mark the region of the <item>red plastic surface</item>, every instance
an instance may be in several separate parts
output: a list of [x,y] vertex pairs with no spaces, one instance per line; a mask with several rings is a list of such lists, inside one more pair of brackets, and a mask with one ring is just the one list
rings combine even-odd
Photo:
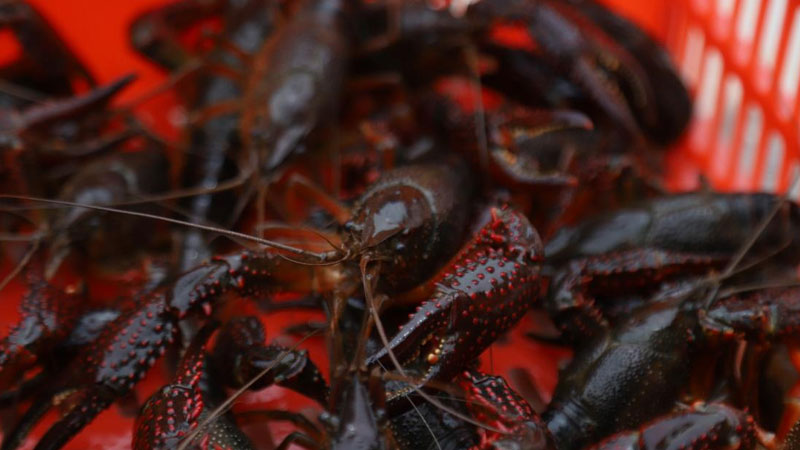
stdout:
[[[696,185],[699,173],[705,173],[716,187],[727,189],[785,189],[793,173],[798,170],[798,121],[800,106],[797,95],[797,80],[791,83],[794,62],[787,54],[800,52],[800,30],[800,17],[797,0],[651,0],[646,2],[622,0],[603,1],[640,24],[666,45],[699,101],[690,133],[668,156],[668,183],[678,190]],[[130,50],[128,42],[128,27],[133,17],[142,10],[156,7],[169,0],[72,0],[68,2],[49,0],[29,0],[41,10],[102,83],[131,72],[138,74],[138,79],[118,100],[129,101],[159,85],[165,78],[160,71]],[[518,338],[520,327],[506,340],[496,345],[483,357],[486,369],[503,374],[513,366],[520,367],[520,354],[539,355],[526,362],[524,368],[547,394],[556,383],[558,361],[569,355],[565,351]],[[98,418],[68,445],[69,449],[129,448],[133,418],[122,417],[115,406]],[[140,112],[143,119],[170,138],[178,138],[174,125],[181,115],[173,97],[168,93],[151,102]],[[301,408],[309,405],[294,395],[285,396],[279,387],[243,399],[244,407]],[[17,317],[15,300],[20,296],[21,285],[13,283],[2,292],[0,304],[0,323],[12,323]],[[309,314],[270,315],[266,322],[271,337],[277,336],[286,324],[311,318]],[[137,390],[141,400],[163,383],[160,367],[156,367]],[[326,355],[321,338],[303,344],[317,361],[324,361]],[[9,60],[20,50],[0,34],[0,60]],[[755,13],[753,32],[740,36],[738,25],[749,20]],[[771,45],[776,47],[773,59],[758,56]],[[760,131],[753,131],[753,114],[761,114]],[[784,11],[783,18],[770,20],[772,7]],[[53,419],[54,414],[33,433],[37,437]],[[739,106],[735,108],[736,90],[736,79],[741,87]],[[777,39],[764,33],[764,28],[778,29]],[[271,430],[279,435],[289,430]],[[7,265],[0,273],[8,273]]]
[[[718,1],[697,0],[681,2],[681,7],[670,7],[664,14],[667,23],[663,38],[696,98],[696,108],[692,127],[682,148],[671,154],[671,178],[675,187],[692,185],[693,171],[704,173],[716,188],[731,190],[751,190],[784,191],[800,171],[798,140],[798,124],[800,120],[800,105],[797,94],[800,70],[800,0],[730,0]],[[797,189],[791,197],[798,200]]]

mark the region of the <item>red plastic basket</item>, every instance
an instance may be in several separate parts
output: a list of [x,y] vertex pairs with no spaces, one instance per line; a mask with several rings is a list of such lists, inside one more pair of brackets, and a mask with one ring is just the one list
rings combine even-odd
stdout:
[[[800,172],[798,143],[800,63],[800,0],[652,0],[645,2],[625,0],[602,0],[607,4],[640,24],[666,45],[696,99],[692,126],[685,138],[668,156],[667,179],[670,187],[683,190],[697,185],[698,175],[704,174],[716,188],[728,190],[760,190],[779,191],[787,188],[794,173]],[[170,0],[131,0],[123,2],[107,2],[96,0],[72,0],[67,4],[50,0],[31,0],[43,11],[101,81],[108,81],[127,72],[136,72],[140,78],[120,99],[130,99],[158,84],[163,77],[153,66],[131,52],[128,44],[127,27],[132,17],[139,11],[165,3]],[[167,98],[150,105],[150,110],[162,112],[174,102]],[[172,131],[153,120],[153,125],[166,132]],[[799,199],[799,188],[793,198]]]
[[[636,21],[667,46],[697,101],[690,131],[677,147],[669,152],[667,167],[668,185],[676,189],[688,189],[697,185],[699,174],[704,174],[716,188],[731,190],[786,190],[792,176],[800,171],[798,160],[798,121],[800,117],[798,94],[800,67],[800,0],[651,0],[646,2],[626,0],[603,0],[611,7]],[[164,78],[159,71],[130,50],[127,32],[129,23],[138,12],[166,3],[171,0],[138,0],[116,1],[92,0],[29,0],[43,12],[102,83],[130,72],[138,73],[138,80],[118,101],[130,100],[158,85]],[[113,407],[103,414],[69,444],[66,448],[129,448],[132,419],[121,417]],[[503,360],[518,361],[514,356],[521,352],[540,353],[551,359],[563,357],[565,352],[529,342],[527,349],[495,347],[485,360],[500,374],[505,370]],[[176,139],[174,127],[166,126],[155,118],[167,112],[168,119],[180,117],[175,101],[167,96],[149,104],[141,119]],[[526,367],[541,387],[551,390],[556,380],[556,364]],[[0,301],[0,322],[9,323],[16,319],[16,302]],[[138,393],[145,396],[159,386],[160,377],[147,378]],[[0,58],[24,50],[10,46],[0,37]],[[273,335],[280,330],[280,319],[272,317]],[[273,407],[283,407],[273,392]],[[14,296],[8,289],[3,296]],[[799,188],[793,198],[798,200]]]
[[[607,2],[644,25],[667,46],[696,100],[692,126],[683,143],[670,154],[668,169],[670,185],[678,190],[696,185],[697,175],[703,173],[717,188],[729,190],[784,191],[800,171],[798,148],[800,115],[798,88],[800,84],[800,0],[696,0],[645,2],[629,2],[611,0]],[[800,192],[798,188],[791,197],[797,201]]]

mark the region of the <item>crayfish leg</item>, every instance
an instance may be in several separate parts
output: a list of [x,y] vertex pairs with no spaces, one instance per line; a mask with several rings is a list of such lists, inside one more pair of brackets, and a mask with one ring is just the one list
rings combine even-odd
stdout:
[[672,276],[683,274],[700,273],[722,264],[722,260],[717,261],[711,256],[707,255],[643,248],[596,256],[589,256],[571,263],[568,270],[554,278],[551,290],[545,304],[550,314],[569,339],[579,340],[594,335],[608,327],[607,322],[596,303],[596,296],[608,293],[618,295],[655,287]]

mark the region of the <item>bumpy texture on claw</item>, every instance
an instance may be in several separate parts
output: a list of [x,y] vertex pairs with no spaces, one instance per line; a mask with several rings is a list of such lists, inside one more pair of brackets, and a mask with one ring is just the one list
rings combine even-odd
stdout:
[[464,371],[458,381],[465,388],[467,407],[478,422],[490,425],[504,433],[478,428],[479,442],[470,450],[486,450],[494,448],[517,448],[529,450],[544,449],[551,450],[555,448],[547,428],[528,403],[508,385],[502,377],[492,376],[473,370]]
[[[761,222],[773,209],[780,198],[770,194],[724,194],[697,192],[652,199],[635,206],[596,216],[573,227],[561,229],[546,245],[547,264],[557,267],[545,305],[555,322],[573,338],[580,338],[602,326],[600,298],[650,292],[666,281],[701,275],[715,268],[721,268],[753,233]],[[800,220],[800,210],[794,203],[785,203],[776,216],[756,241],[743,264],[762,260],[769,254],[769,262],[796,264],[800,241],[796,230]]]
[[172,384],[165,386],[148,399],[141,411],[136,421],[132,447],[137,450],[175,447],[182,438],[197,426],[197,421],[204,407],[203,397],[198,385],[202,376],[205,357],[205,342],[208,337],[208,332],[200,333],[193,343],[187,350],[178,368]]
[[[37,404],[56,405],[65,393],[73,400],[73,406],[45,434],[37,445],[37,449],[56,449],[62,446],[116,399],[127,394],[154,364],[176,337],[177,329],[164,300],[163,291],[158,291],[129,304],[118,318],[107,325],[94,342],[85,348],[64,370],[65,377],[49,389],[48,394]],[[3,450],[14,448],[24,438],[32,424],[23,419],[10,434],[14,439],[7,437],[3,444]],[[36,421],[41,417],[34,414],[27,419]]]
[[[148,399],[136,421],[132,446],[133,450],[174,449],[193,430],[199,425],[206,416],[209,404],[205,390],[208,383],[206,376],[206,342],[215,328],[207,325],[195,338],[183,357],[172,383],[164,387]],[[238,429],[223,416],[211,423],[208,428],[195,440],[192,448],[209,449],[252,449],[252,444]]]
[[40,356],[48,352],[68,337],[78,322],[82,311],[79,299],[43,281],[36,281],[32,283],[31,289],[23,298],[20,305],[20,320],[0,343],[0,390],[10,389],[10,384],[18,381],[23,372],[33,366]]
[[748,295],[728,297],[720,300],[711,307],[702,317],[701,323],[707,332],[729,337],[742,334],[749,340],[762,341],[797,333],[800,329],[800,287],[791,287],[760,290]]
[[[540,285],[538,274],[543,247],[537,233],[523,215],[511,209],[492,208],[490,221],[477,234],[470,244],[456,256],[441,279],[432,298],[422,304],[388,344],[411,377],[418,377],[421,385],[432,380],[449,380],[500,336],[517,322],[539,297]],[[389,368],[388,350],[384,348],[368,358],[367,365],[375,364],[379,359]],[[390,401],[414,389],[407,385],[388,394]]]

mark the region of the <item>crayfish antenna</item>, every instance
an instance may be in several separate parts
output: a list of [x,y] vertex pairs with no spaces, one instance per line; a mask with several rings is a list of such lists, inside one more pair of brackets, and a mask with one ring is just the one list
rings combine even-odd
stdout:
[[[492,431],[503,434],[506,432],[478,421],[461,413],[445,405],[435,398],[425,392],[416,384],[412,384],[412,391],[439,409],[450,414],[459,419],[476,426]],[[373,321],[383,346],[386,351],[393,366],[402,377],[409,378],[403,368],[390,345],[389,340],[381,321],[378,312],[378,307],[374,302],[367,305],[369,311],[373,317]]]
[[704,308],[709,309],[719,297],[720,286],[721,282],[729,278],[735,274],[739,265],[758,239],[765,231],[769,225],[781,209],[787,204],[789,197],[800,181],[800,173],[794,176],[790,183],[786,191],[778,200],[769,212],[758,225],[752,235],[742,246],[719,275],[710,277],[709,282],[713,285],[704,302]]
[[274,241],[263,239],[244,233],[237,232],[217,227],[193,223],[181,220],[151,214],[108,207],[34,197],[8,194],[0,194],[0,198],[24,200],[40,202],[63,206],[78,207],[151,219],[212,232],[220,234],[229,237],[257,243],[262,245],[291,253],[303,257],[310,257],[323,260],[325,256]]
[[35,239],[20,260],[14,267],[0,282],[0,291],[2,291],[8,284],[12,280],[18,276],[21,271],[25,268],[39,248],[41,244],[41,239]]

